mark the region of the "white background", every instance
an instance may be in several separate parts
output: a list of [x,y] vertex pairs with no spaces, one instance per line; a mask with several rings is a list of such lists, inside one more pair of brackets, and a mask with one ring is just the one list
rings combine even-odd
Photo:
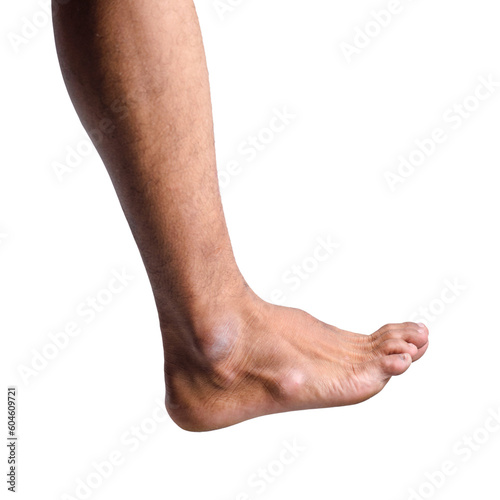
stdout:
[[[321,319],[351,331],[370,333],[386,323],[413,319],[421,306],[437,312],[428,323],[432,343],[426,356],[373,399],[359,406],[268,416],[212,433],[196,434],[182,431],[169,419],[157,425],[151,418],[164,419],[164,410],[156,410],[164,395],[162,348],[153,299],[142,263],[106,172],[96,152],[88,152],[86,136],[65,92],[56,57],[51,26],[37,1],[30,0],[2,6],[2,148],[0,234],[2,365],[2,391],[11,383],[18,386],[19,477],[17,499],[84,498],[75,492],[78,480],[100,482],[91,463],[106,461],[112,452],[120,452],[123,460],[88,498],[246,500],[337,499],[408,500],[412,488],[424,499],[499,499],[500,432],[483,430],[490,412],[500,412],[498,347],[499,273],[498,259],[500,86],[460,123],[445,120],[446,112],[474,94],[482,76],[500,82],[499,6],[497,0],[401,0],[401,11],[348,62],[341,48],[389,1],[308,0],[244,0],[220,17],[210,0],[197,1],[210,71],[219,169],[236,160],[241,169],[221,191],[237,260],[249,284],[267,300],[276,288],[284,294],[286,305],[303,308]],[[392,191],[384,174],[397,171],[399,155],[410,156],[417,139],[429,138],[435,128],[443,128],[448,139]],[[113,272],[124,269],[134,278],[89,324],[77,311],[80,303],[104,290]],[[277,108],[296,116],[251,162],[237,150],[243,142],[266,127]],[[82,332],[32,377],[20,377],[20,365],[30,367],[34,357],[72,320]],[[311,259],[319,237],[330,237],[340,245],[330,258],[316,266]],[[311,271],[296,291],[282,278],[292,265],[306,265]],[[69,148],[86,152],[73,170],[58,178],[53,165],[65,163]],[[286,440],[304,448],[291,464],[277,463]],[[255,472],[270,467],[272,481],[262,493],[252,482]],[[440,488],[424,483],[447,460],[456,466],[451,477],[434,476]],[[40,24],[24,43],[14,43],[27,20]],[[136,450],[130,438],[134,425],[149,431]],[[459,283],[459,290],[451,291],[449,283]]]

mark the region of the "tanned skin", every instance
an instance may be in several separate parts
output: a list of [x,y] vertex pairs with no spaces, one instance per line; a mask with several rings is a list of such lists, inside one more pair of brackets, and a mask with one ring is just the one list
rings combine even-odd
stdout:
[[[61,67],[69,94],[85,128],[90,133],[107,169],[143,259],[155,297],[163,341],[165,361],[166,407],[173,420],[185,430],[200,431],[217,429],[267,414],[303,409],[332,407],[359,403],[380,392],[392,376],[402,375],[428,348],[428,329],[420,323],[387,324],[371,335],[355,334],[324,323],[300,310],[271,305],[258,297],[247,285],[235,261],[223,213],[217,176],[209,82],[203,44],[195,8],[191,0],[70,0],[59,4],[53,0],[55,38]],[[104,124],[111,124],[103,134],[91,134]]]

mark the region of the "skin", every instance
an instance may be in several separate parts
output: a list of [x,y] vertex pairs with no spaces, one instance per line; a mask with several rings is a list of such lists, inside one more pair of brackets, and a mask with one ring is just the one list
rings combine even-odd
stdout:
[[214,430],[265,414],[304,409],[331,407],[359,403],[380,392],[392,376],[400,375],[425,353],[428,346],[428,329],[420,323],[387,324],[371,335],[354,334],[323,323],[300,310],[271,305],[254,294],[242,277],[234,257],[224,217],[217,178],[210,93],[204,50],[195,9],[191,0],[72,0],[60,5],[54,0],[54,28],[60,65],[68,91],[83,124],[94,141],[108,171],[146,267],[157,305],[165,357],[166,407],[173,420],[184,429],[194,431]]

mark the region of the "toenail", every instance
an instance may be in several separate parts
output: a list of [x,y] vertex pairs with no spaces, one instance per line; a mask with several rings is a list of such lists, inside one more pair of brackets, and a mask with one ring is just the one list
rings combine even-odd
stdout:
[[418,323],[418,326],[422,328],[425,328],[425,324],[421,323]]

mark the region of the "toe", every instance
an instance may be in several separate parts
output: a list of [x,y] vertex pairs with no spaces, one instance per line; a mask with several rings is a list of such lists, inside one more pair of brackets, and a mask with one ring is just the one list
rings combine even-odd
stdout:
[[382,357],[379,361],[381,372],[387,377],[400,375],[408,369],[412,363],[412,358],[410,354],[406,353],[400,354],[394,354]]
[[419,349],[425,346],[428,342],[428,331],[426,327],[418,327],[416,330],[412,328],[408,328],[404,330],[402,338],[406,341],[415,345]]
[[375,381],[383,386],[387,383],[392,376],[400,375],[408,369],[412,363],[412,356],[408,353],[397,353],[395,354],[384,355],[367,363],[362,366],[358,365],[366,375],[368,375],[370,380]]
[[402,339],[396,338],[391,338],[386,340],[381,344],[377,350],[380,354],[384,355],[401,354],[409,354],[414,361],[418,353],[419,349],[413,343],[409,343]]
[[417,361],[418,360],[424,355],[428,348],[429,344],[429,342],[427,342],[424,346],[420,347],[417,351],[417,354],[413,357],[413,361]]
[[387,324],[383,326],[373,334],[373,337],[378,338],[387,334],[388,333],[394,332],[406,329],[419,329],[419,323],[407,322],[402,323],[393,323]]
[[383,334],[377,338],[379,345],[390,338],[398,338],[415,345],[419,349],[426,345],[428,341],[428,329],[424,326],[419,326],[418,324],[410,323],[400,324],[398,328],[392,326],[386,329]]

